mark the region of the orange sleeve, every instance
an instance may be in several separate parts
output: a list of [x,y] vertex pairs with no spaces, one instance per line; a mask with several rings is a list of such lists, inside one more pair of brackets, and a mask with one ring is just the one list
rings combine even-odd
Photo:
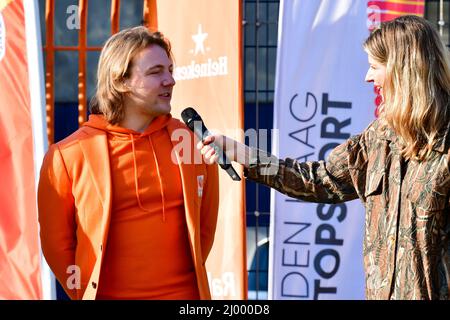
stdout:
[[67,267],[75,265],[76,233],[76,229],[74,199],[71,190],[71,182],[68,174],[60,151],[57,145],[52,145],[44,158],[40,173],[40,178],[38,188],[38,206],[41,244],[43,253],[48,264],[58,280],[66,292],[72,299],[76,299],[76,289],[68,289],[67,282],[72,273],[67,273]]
[[217,221],[219,205],[219,195],[218,164],[206,165],[207,172],[207,178],[204,187],[200,213],[201,250],[202,249],[203,264],[205,263],[213,244]]

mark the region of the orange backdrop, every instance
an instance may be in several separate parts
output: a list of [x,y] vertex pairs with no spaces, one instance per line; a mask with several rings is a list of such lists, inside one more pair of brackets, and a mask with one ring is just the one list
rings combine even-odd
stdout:
[[[175,78],[177,82],[172,102],[172,116],[179,118],[182,110],[189,106],[194,107],[202,117],[208,129],[212,131],[217,130],[243,141],[243,123],[241,73],[241,0],[161,0],[156,2],[158,29],[171,40],[175,61]],[[220,169],[220,207],[217,231],[213,248],[206,265],[209,274],[210,286],[213,299],[242,299],[247,297],[247,282],[245,232],[244,182],[234,182],[224,171]],[[242,178],[242,168],[235,164],[235,168]]]

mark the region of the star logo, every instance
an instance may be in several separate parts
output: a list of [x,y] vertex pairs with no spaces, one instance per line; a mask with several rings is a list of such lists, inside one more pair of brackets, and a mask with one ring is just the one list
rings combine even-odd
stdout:
[[192,38],[195,43],[195,49],[189,51],[192,53],[195,55],[196,55],[200,52],[205,55],[205,51],[209,51],[209,48],[205,48],[207,49],[205,50],[204,42],[207,37],[208,37],[208,33],[204,33],[202,30],[202,26],[200,23],[198,26],[197,34],[192,35]]

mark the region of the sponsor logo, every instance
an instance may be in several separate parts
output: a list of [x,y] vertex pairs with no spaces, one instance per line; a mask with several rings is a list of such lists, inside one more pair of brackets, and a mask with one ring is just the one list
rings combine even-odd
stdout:
[[188,51],[189,54],[194,56],[194,57],[189,64],[175,67],[174,72],[174,76],[175,80],[187,80],[212,77],[224,76],[228,75],[228,57],[224,55],[216,57],[204,57],[211,52],[211,48],[207,46],[207,39],[209,34],[203,31],[202,25],[198,23],[197,33],[192,35],[191,37],[194,43],[194,47]]
[[3,17],[3,16],[0,12],[0,61],[4,58],[6,49],[6,32],[5,25]]
[[[192,54],[197,55],[200,51],[200,53],[205,54],[205,45],[204,43],[207,37],[208,37],[208,33],[204,33],[202,30],[202,26],[200,23],[198,26],[198,33],[191,36],[192,39],[195,43],[195,49],[191,49],[189,52]],[[208,48],[207,46],[206,51],[210,51],[210,50],[209,46]]]
[[200,197],[200,199],[203,195],[204,181],[204,177],[203,175],[199,175],[198,177],[197,175],[197,185],[198,197]]

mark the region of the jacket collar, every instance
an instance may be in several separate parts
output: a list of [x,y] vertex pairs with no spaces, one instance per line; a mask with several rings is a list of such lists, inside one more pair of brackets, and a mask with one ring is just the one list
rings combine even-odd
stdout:
[[[99,197],[102,203],[104,211],[108,213],[111,211],[112,197],[112,187],[108,146],[106,133],[101,130],[89,127],[83,127],[84,136],[81,136],[79,142],[93,181]],[[196,189],[197,183],[195,173],[195,165],[193,161],[186,163],[180,153],[180,148],[177,148],[179,141],[172,141],[174,153],[179,166],[182,182],[183,193],[187,224],[190,237],[194,242],[196,221],[198,221],[196,211],[195,198],[197,195]],[[167,127],[168,132],[171,138],[178,135],[173,133],[180,128],[183,137],[188,139],[186,146],[190,146],[189,153],[193,150],[196,152],[194,135],[190,132],[188,128],[179,121],[172,118]],[[109,213],[104,221],[108,226]]]
[[[104,207],[110,208],[111,204],[112,192],[110,165],[107,137],[104,131],[89,127],[83,127],[84,136],[80,137],[79,143],[84,156],[90,171],[95,187]],[[192,187],[196,186],[195,173],[193,165],[193,161],[189,162],[183,161],[184,159],[180,153],[183,150],[177,147],[179,141],[172,141],[174,153],[181,172],[182,182],[185,193],[192,193]],[[193,135],[186,126],[176,120],[171,120],[167,126],[168,133],[172,137],[180,136],[174,131],[179,129],[184,139],[188,138],[189,141],[184,145],[189,145],[191,149],[196,151],[195,144],[195,140]],[[188,197],[186,202],[188,211],[194,210],[194,204],[193,197]]]
[[[83,127],[84,136],[80,137],[79,143],[85,159],[88,165],[93,182],[97,191],[98,195],[101,200],[104,210],[109,211],[111,207],[112,193],[110,163],[107,139],[105,132],[98,129]],[[93,134],[88,131],[96,131]]]
[[447,153],[450,146],[450,123],[448,123],[446,128],[438,139],[438,140],[434,148],[433,149],[441,153]]
[[[401,140],[399,137],[389,126],[382,123],[381,120],[374,120],[373,127],[377,133],[378,138],[385,140],[391,141],[399,148],[402,144]],[[450,122],[442,132],[437,141],[433,149],[435,151],[442,153],[447,153],[450,145]]]

